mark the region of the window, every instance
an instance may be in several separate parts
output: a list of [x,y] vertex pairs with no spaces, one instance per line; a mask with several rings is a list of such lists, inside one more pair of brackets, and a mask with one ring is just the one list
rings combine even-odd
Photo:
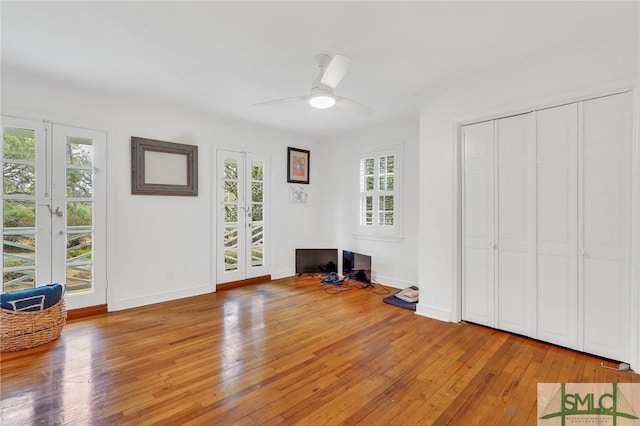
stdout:
[[359,159],[359,205],[358,232],[360,236],[388,238],[400,238],[400,221],[399,169],[398,171],[400,147],[386,149],[372,152],[362,153]]

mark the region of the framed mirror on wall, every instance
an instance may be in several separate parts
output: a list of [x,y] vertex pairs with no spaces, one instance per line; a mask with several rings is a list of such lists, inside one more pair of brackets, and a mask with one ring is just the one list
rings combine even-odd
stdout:
[[131,137],[131,147],[132,195],[157,195],[198,196],[198,147],[194,145],[188,145],[143,138],[139,137]]

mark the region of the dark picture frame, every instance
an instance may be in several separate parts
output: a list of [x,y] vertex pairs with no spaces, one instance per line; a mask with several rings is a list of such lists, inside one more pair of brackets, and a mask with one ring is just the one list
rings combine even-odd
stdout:
[[139,137],[131,137],[131,193],[137,195],[198,196],[198,147],[194,145],[188,145],[143,138]]
[[309,184],[310,170],[310,151],[296,148],[288,147],[287,156],[287,182],[292,183]]

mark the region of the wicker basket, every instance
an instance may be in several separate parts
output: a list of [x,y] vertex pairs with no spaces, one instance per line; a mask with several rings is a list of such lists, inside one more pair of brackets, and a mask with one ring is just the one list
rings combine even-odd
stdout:
[[37,346],[55,340],[60,336],[62,329],[66,322],[67,314],[63,297],[58,303],[44,310],[31,312],[15,311],[0,308],[0,352],[10,352],[17,351]]

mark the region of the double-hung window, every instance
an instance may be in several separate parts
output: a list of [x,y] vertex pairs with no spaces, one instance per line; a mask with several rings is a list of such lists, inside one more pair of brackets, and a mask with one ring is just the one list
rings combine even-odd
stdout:
[[400,150],[398,146],[386,149],[359,154],[359,219],[358,234],[362,236],[389,238],[400,238],[400,201],[399,180]]

